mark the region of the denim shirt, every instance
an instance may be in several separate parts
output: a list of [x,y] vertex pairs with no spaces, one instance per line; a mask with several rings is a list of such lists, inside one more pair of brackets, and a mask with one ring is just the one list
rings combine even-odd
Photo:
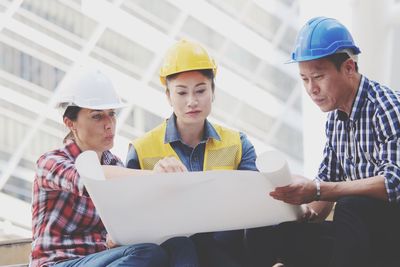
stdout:
[[[217,140],[221,139],[216,130],[208,120],[205,121],[203,138],[197,146],[193,148],[183,142],[177,129],[176,122],[176,116],[173,114],[167,121],[166,132],[164,140],[164,143],[169,143],[179,157],[181,161],[189,171],[203,171],[203,166],[206,143],[208,139],[212,138]],[[257,171],[255,164],[256,156],[254,147],[244,134],[240,132],[240,137],[242,145],[242,158],[237,170],[250,170]],[[130,145],[129,150],[127,155],[126,166],[133,169],[140,169],[140,166],[137,153],[133,145]]]

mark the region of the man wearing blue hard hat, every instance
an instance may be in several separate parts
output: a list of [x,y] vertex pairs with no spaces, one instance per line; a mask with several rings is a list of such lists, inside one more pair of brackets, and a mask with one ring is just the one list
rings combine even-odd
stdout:
[[[300,76],[307,92],[315,104],[324,112],[329,112],[326,124],[326,142],[323,159],[314,181],[297,175],[292,184],[277,188],[269,194],[274,198],[292,204],[307,204],[317,223],[285,223],[276,227],[276,236],[266,241],[265,246],[271,248],[271,242],[275,243],[276,256],[285,260],[285,266],[353,266],[399,266],[399,262],[390,264],[389,261],[394,262],[400,241],[400,162],[400,98],[396,92],[358,73],[357,56],[360,52],[348,30],[337,20],[324,17],[317,17],[308,21],[299,32],[291,61],[298,63]],[[324,221],[332,206],[336,201],[333,222]]]

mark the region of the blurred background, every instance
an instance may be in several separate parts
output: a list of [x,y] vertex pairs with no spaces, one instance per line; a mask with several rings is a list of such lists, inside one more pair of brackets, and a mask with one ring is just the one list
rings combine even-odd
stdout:
[[179,39],[185,38],[202,43],[216,59],[218,70],[216,81],[216,95],[210,120],[217,123],[245,132],[253,143],[258,154],[275,148],[286,154],[291,171],[313,177],[321,160],[324,138],[324,115],[305,95],[298,76],[296,64],[284,64],[289,58],[299,28],[312,16],[327,16],[337,18],[349,28],[362,52],[359,62],[360,72],[395,89],[400,89],[400,0],[336,0],[324,1],[302,0],[20,0],[0,0],[0,240],[31,236],[31,221],[30,204],[35,162],[42,153],[60,147],[66,133],[61,116],[52,106],[64,78],[78,65],[84,63],[95,64],[113,80],[119,93],[130,106],[119,113],[117,136],[113,150],[124,162],[129,141],[151,129],[172,113],[165,97],[164,88],[159,84],[158,70],[167,48]]

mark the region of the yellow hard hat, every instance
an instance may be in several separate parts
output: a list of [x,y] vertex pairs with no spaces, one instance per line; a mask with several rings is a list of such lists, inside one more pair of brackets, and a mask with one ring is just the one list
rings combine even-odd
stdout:
[[164,59],[163,63],[159,72],[161,82],[165,87],[166,83],[166,77],[170,75],[182,72],[194,70],[212,69],[215,77],[217,69],[217,67],[214,61],[208,53],[206,49],[200,45],[200,44],[185,40],[180,40],[168,50]]

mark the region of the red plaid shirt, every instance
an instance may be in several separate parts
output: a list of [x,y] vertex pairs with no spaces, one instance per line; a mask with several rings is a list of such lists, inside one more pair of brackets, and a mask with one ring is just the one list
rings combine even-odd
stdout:
[[[39,158],[33,186],[32,217],[33,240],[30,266],[49,266],[59,261],[80,257],[97,252],[105,250],[106,231],[92,201],[85,188],[75,167],[75,161],[81,151],[74,141],[69,141],[63,148],[46,153]],[[102,165],[123,165],[119,158],[107,150],[102,157]]]

